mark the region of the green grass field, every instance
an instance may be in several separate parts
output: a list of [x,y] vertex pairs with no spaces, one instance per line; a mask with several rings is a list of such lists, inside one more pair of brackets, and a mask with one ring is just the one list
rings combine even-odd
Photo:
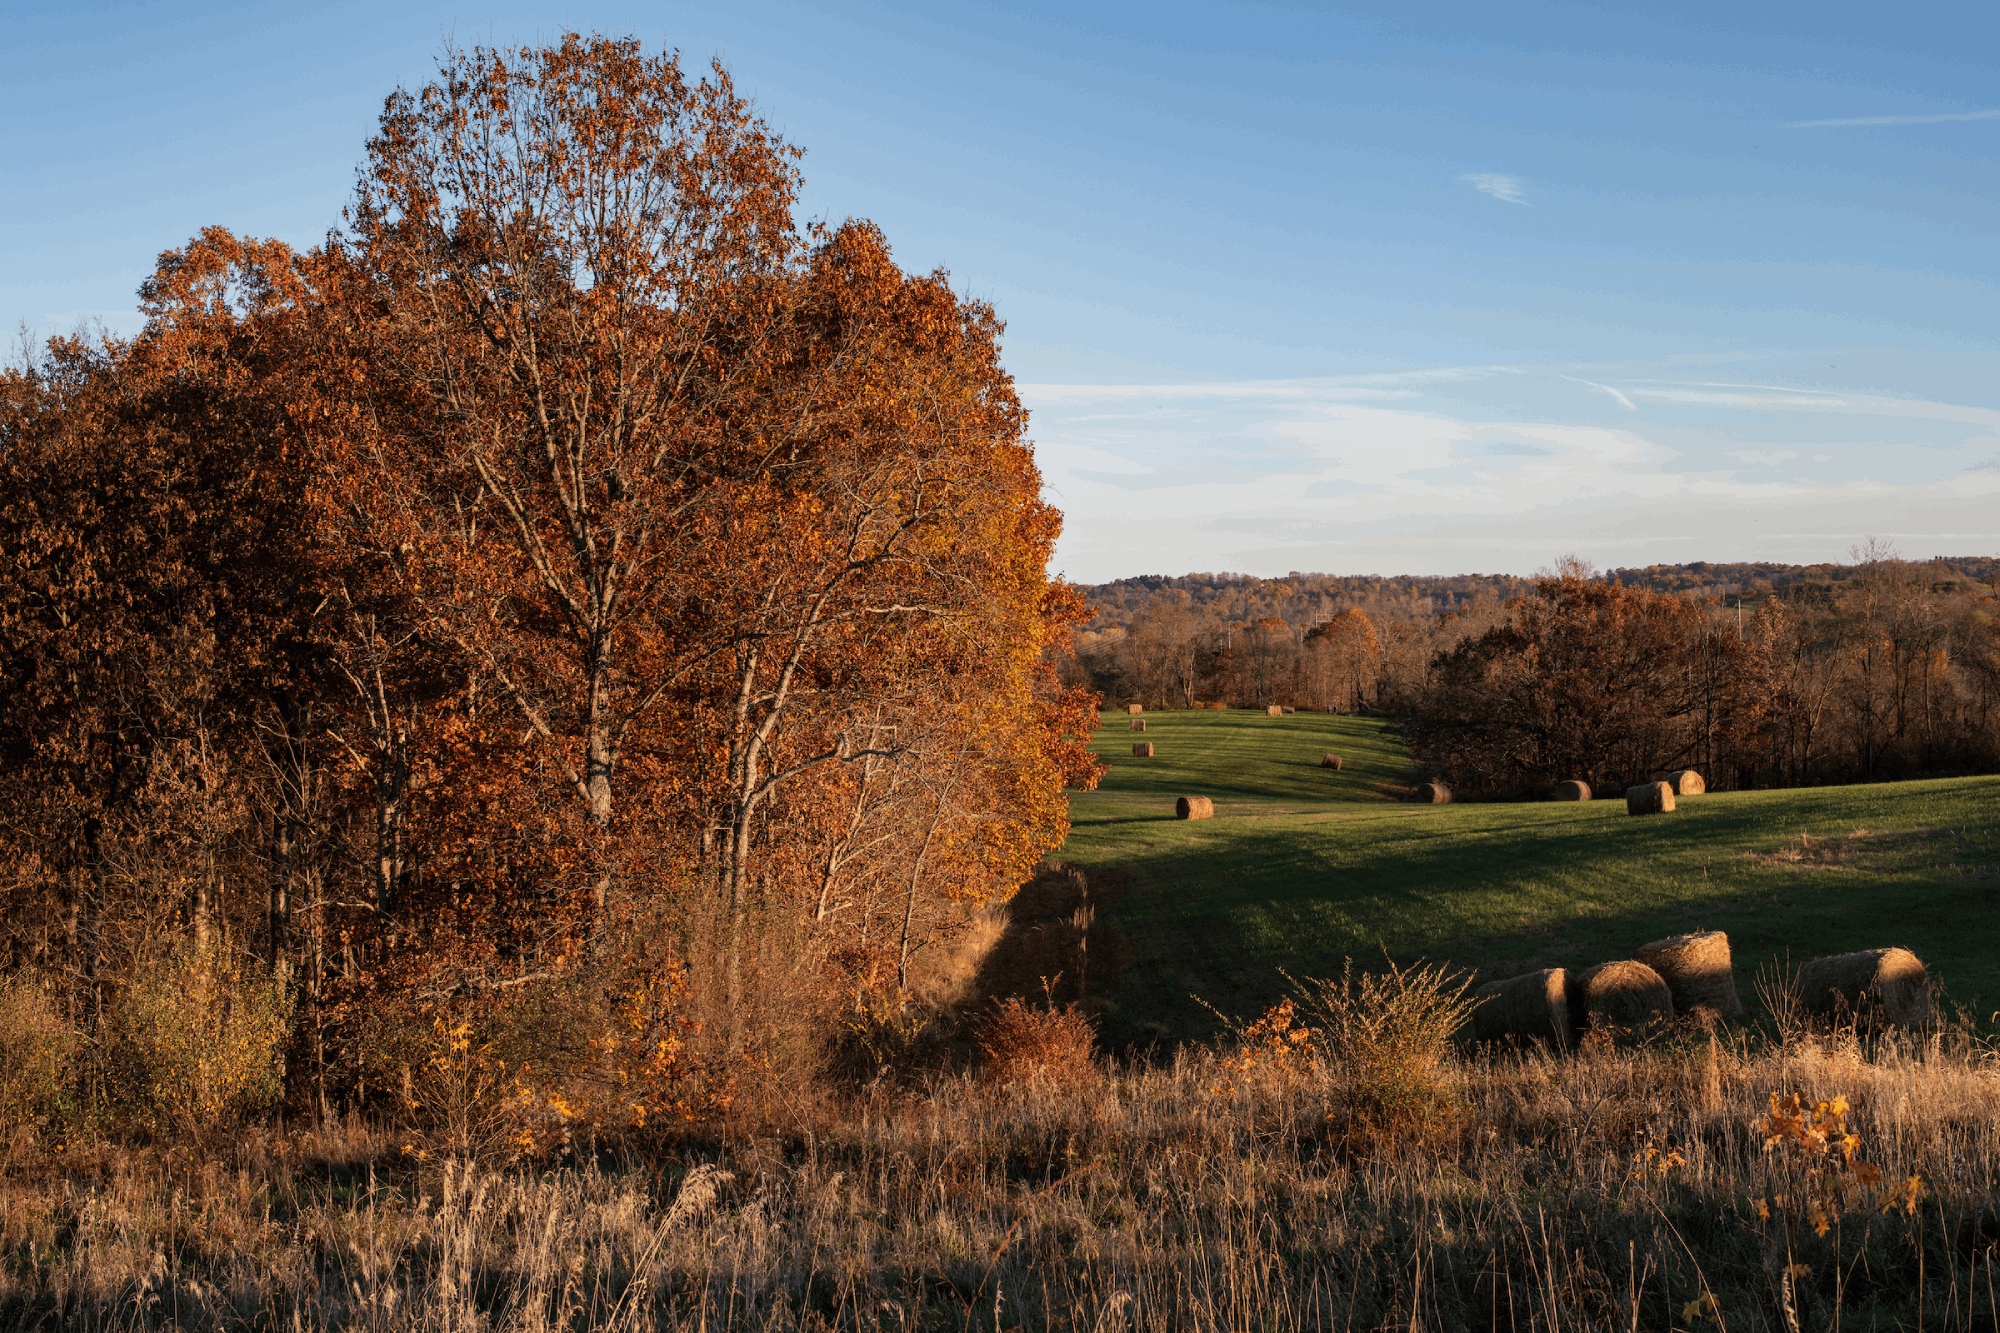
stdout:
[[[1112,928],[1116,969],[1097,984],[1108,1045],[1199,1037],[1217,1027],[1204,1003],[1232,1016],[1254,1016],[1286,990],[1280,968],[1300,977],[1337,974],[1345,957],[1446,960],[1489,979],[1552,965],[1581,966],[1626,956],[1649,939],[1698,928],[1728,931],[1746,1004],[1760,963],[1898,944],[1918,952],[1952,1001],[1985,1016],[2000,1006],[2000,777],[1684,797],[1674,814],[1633,819],[1620,799],[1575,803],[1413,805],[1393,798],[1410,776],[1406,752],[1380,719],[1208,711],[1147,714],[1154,759],[1134,759],[1124,717],[1108,715],[1092,746],[1112,766],[1097,792],[1072,794],[1073,833],[1057,856],[1090,871],[1101,919]],[[1181,794],[1211,796],[1217,815],[1210,821],[1177,821],[1173,803]],[[1339,773],[1317,766],[1326,750],[1344,757]]]

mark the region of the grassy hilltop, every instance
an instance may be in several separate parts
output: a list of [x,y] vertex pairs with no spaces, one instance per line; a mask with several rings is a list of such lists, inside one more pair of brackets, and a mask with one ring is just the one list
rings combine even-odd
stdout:
[[[2000,1000],[2000,777],[1685,797],[1672,815],[1632,819],[1620,799],[1576,803],[1413,805],[1395,799],[1411,776],[1406,755],[1387,723],[1368,718],[1205,711],[1148,714],[1144,738],[1110,715],[1092,747],[1112,765],[1098,791],[1072,795],[1073,833],[1058,856],[1087,870],[1116,951],[1092,992],[1107,1003],[1103,1035],[1113,1044],[1206,1035],[1217,1021],[1192,995],[1232,1016],[1254,1016],[1286,989],[1278,969],[1315,977],[1337,973],[1344,960],[1440,958],[1490,977],[1627,956],[1642,942],[1691,929],[1728,931],[1746,1004],[1759,964],[1899,943],[1923,956],[1950,999],[1986,1016]],[[1214,820],[1176,821],[1173,801],[1182,794],[1212,797]],[[1152,740],[1156,758],[1132,758],[1131,741]],[[1344,757],[1341,772],[1317,766],[1327,750]]]

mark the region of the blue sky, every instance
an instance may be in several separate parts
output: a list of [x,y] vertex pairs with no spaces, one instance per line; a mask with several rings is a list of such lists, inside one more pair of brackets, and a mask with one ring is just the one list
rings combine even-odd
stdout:
[[1990,61],[2000,17],[1993,5],[1673,6],[1671,15],[1537,5],[492,5],[476,9],[415,4],[8,6],[0,14],[7,66],[0,317],[47,333],[90,318],[129,331],[136,287],[157,252],[211,222],[308,245],[334,224],[384,94],[427,79],[441,41],[535,41],[571,27],[636,33],[698,62],[719,54],[773,123],[806,148],[807,212],[878,220],[907,268],[949,267],[959,288],[1000,308],[1052,496],[1069,515],[1056,566],[1079,580],[1195,570],[1381,572],[1529,571],[1570,550],[1606,566],[1693,559],[1836,560],[1867,533],[1889,536],[1907,555],[2000,552],[2000,366],[1994,256],[2000,252],[2000,87]]

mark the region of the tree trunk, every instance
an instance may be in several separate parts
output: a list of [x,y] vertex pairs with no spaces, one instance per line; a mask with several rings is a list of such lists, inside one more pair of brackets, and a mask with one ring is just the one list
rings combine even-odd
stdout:
[[281,810],[273,815],[271,858],[268,903],[268,962],[274,975],[284,979],[289,977],[288,958],[290,923],[290,892],[293,869],[294,844],[292,820]]

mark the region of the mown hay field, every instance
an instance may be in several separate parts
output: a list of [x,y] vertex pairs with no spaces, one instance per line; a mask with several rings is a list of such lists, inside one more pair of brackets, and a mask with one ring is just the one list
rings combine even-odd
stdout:
[[[1992,923],[2000,906],[2000,778],[1984,777],[1685,797],[1671,815],[1630,818],[1623,800],[1423,805],[1397,799],[1417,779],[1390,723],[1375,718],[1235,711],[1148,713],[1154,758],[1129,758],[1121,734],[1103,733],[1096,751],[1112,765],[1097,791],[1072,795],[1072,832],[1059,857],[1089,871],[1119,957],[1094,983],[1110,1045],[1203,1038],[1218,1028],[1216,1013],[1252,1019],[1284,992],[1282,970],[1311,977],[1337,973],[1344,957],[1447,960],[1486,979],[1627,957],[1646,941],[1701,928],[1728,932],[1746,1004],[1760,965],[1899,944],[1926,961],[1948,1005],[1965,1005],[1983,1019],[2000,1007],[2000,953]],[[1175,799],[1185,794],[1213,797],[1216,817],[1195,823],[1175,819]],[[1340,771],[1319,766],[1327,752],[1344,757]]]

